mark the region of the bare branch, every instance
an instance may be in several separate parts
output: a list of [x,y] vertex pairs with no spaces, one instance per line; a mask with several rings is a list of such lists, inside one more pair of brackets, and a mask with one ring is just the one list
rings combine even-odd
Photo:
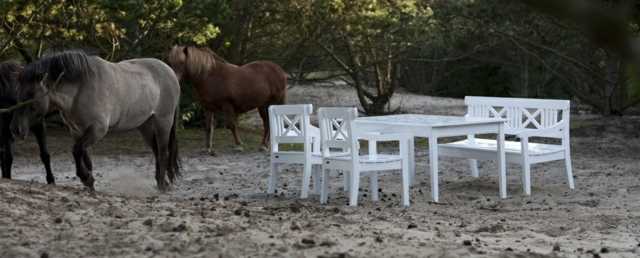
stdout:
[[4,113],[11,112],[14,110],[24,106],[28,105],[41,99],[50,94],[56,87],[57,86],[59,81],[64,74],[66,72],[63,70],[58,77],[51,87],[43,94],[40,95],[34,98],[27,101],[22,102],[8,108],[0,109],[0,113]]

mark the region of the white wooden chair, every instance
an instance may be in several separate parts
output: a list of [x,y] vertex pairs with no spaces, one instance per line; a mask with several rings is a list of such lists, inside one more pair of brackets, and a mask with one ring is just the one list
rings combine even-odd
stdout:
[[[303,168],[301,190],[301,198],[307,198],[309,192],[312,169],[314,173],[314,183],[315,193],[319,194],[320,189],[319,184],[322,157],[320,149],[320,137],[318,128],[310,124],[310,115],[313,109],[312,104],[301,104],[299,105],[273,105],[269,107],[269,118],[271,138],[270,163],[270,174],[268,190],[269,195],[275,193],[277,177],[278,164],[302,164]],[[281,150],[281,144],[301,145],[302,150]]]
[[[329,170],[341,170],[348,176],[349,186],[349,205],[357,205],[360,172],[370,172],[371,197],[373,201],[378,201],[378,187],[377,172],[383,170],[402,170],[402,203],[406,206],[410,205],[409,196],[409,154],[408,144],[413,141],[413,136],[409,134],[383,134],[372,132],[362,132],[357,129],[355,123],[357,116],[357,108],[319,108],[318,117],[322,142],[321,146],[323,159],[322,166],[322,176],[321,203],[326,203],[328,198]],[[376,142],[399,141],[399,154],[383,154],[377,152]],[[360,155],[358,140],[364,140],[369,141],[369,155]],[[347,156],[333,155],[335,152],[344,154],[345,150],[351,150]]]
[[[520,141],[505,141],[505,153],[506,163],[514,163],[522,165],[523,190],[526,195],[531,195],[530,168],[532,164],[564,159],[567,184],[570,189],[574,189],[570,152],[569,113],[570,102],[566,100],[487,97],[466,96],[465,103],[468,107],[468,117],[493,117],[506,119],[505,126],[505,134],[516,136]],[[477,159],[484,160],[496,160],[497,145],[495,139],[482,139],[469,135],[467,140],[441,144],[438,145],[439,156],[447,156],[469,158],[473,177],[478,177]],[[532,142],[533,138],[543,138],[560,139],[560,144],[538,142]]]

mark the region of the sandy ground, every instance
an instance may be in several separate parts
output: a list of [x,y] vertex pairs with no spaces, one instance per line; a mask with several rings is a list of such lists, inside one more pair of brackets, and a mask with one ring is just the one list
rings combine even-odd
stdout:
[[[52,128],[49,138],[53,169],[58,185],[46,185],[42,166],[35,151],[33,136],[14,145],[18,153],[14,163],[14,180],[0,180],[0,257],[7,257],[375,257],[636,257],[640,255],[640,160],[640,121],[637,117],[611,118],[574,116],[571,147],[576,188],[572,190],[567,187],[561,161],[532,166],[532,196],[523,195],[519,166],[507,165],[508,199],[499,200],[496,167],[494,163],[482,163],[480,178],[471,178],[466,159],[440,158],[440,203],[432,204],[428,173],[428,151],[424,146],[416,149],[418,184],[410,190],[411,206],[402,208],[399,173],[381,173],[379,182],[381,201],[370,202],[367,177],[362,178],[358,207],[347,206],[347,196],[341,189],[341,176],[332,172],[329,204],[320,206],[318,195],[300,200],[300,165],[281,166],[276,196],[266,195],[269,160],[267,153],[257,152],[257,142],[241,154],[202,155],[197,148],[181,149],[184,177],[166,194],[157,194],[153,177],[153,162],[150,152],[143,148],[131,149],[101,142],[94,146],[94,174],[97,180],[95,192],[85,191],[75,176],[70,137],[64,130]],[[343,86],[298,86],[290,88],[290,102],[295,103],[313,103],[314,107],[325,106],[359,106],[353,91]],[[461,115],[465,113],[462,100],[428,97],[399,92],[392,103],[406,112]],[[126,141],[139,138],[136,132],[108,135]],[[255,114],[244,125],[256,124]],[[229,133],[219,129],[216,134]]]

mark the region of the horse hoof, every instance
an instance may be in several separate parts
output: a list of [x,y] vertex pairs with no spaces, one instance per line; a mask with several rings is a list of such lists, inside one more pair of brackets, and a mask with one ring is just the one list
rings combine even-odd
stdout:
[[243,148],[236,148],[235,151],[235,153],[243,153],[244,152]]
[[94,186],[95,181],[94,177],[90,174],[89,178],[87,180],[83,180],[82,182],[85,186],[86,187],[91,191],[95,191]]
[[257,150],[260,152],[267,152],[268,150],[268,149],[264,147],[261,147]]
[[214,150],[209,148],[204,148],[202,149],[201,149],[200,153],[204,154],[205,155],[216,156],[216,154]]

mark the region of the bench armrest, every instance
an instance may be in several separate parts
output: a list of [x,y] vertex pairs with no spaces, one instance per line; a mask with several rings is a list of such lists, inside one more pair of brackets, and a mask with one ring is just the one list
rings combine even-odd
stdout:
[[536,129],[524,130],[516,132],[515,136],[519,138],[538,137],[547,137],[551,134],[557,133],[566,128],[566,121],[563,120],[555,125],[550,127],[540,129]]

